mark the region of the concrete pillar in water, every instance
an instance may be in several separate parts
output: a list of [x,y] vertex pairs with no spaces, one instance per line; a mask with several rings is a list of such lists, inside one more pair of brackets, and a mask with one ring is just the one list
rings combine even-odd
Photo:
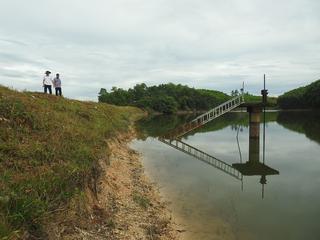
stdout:
[[260,133],[260,118],[262,110],[263,109],[259,106],[249,106],[251,107],[247,107],[247,112],[249,112],[249,137],[251,138],[255,138],[259,139]]
[[251,106],[246,109],[249,113],[249,163],[253,164],[255,163],[259,163],[260,155],[260,126],[261,114],[262,110],[261,106]]

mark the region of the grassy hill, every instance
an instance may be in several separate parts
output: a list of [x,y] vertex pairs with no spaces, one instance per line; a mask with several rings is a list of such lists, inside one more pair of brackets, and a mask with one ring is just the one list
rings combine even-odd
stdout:
[[74,197],[82,194],[84,188],[92,183],[99,173],[97,165],[98,159],[107,154],[106,140],[121,131],[127,131],[130,124],[142,115],[142,111],[132,107],[118,107],[106,104],[70,100],[54,96],[28,92],[20,93],[0,86],[0,239],[8,239],[26,232],[37,238],[43,238],[42,228],[43,222],[48,220],[51,214],[64,205],[68,204]]
[[318,80],[306,86],[300,87],[287,92],[280,96],[279,95],[278,101],[278,105],[283,109],[293,109],[316,108],[320,108],[320,80]]

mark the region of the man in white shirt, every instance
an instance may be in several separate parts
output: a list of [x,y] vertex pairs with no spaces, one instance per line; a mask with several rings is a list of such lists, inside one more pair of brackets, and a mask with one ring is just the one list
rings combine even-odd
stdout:
[[44,93],[47,93],[48,90],[51,95],[52,93],[52,77],[50,76],[51,72],[50,71],[46,71],[43,80]]

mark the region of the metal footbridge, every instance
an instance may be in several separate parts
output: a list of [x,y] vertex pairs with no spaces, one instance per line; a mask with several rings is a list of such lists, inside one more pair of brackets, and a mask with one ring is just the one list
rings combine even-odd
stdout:
[[182,141],[181,137],[187,133],[195,129],[200,127],[218,117],[236,108],[244,103],[243,90],[241,94],[235,97],[202,114],[191,121],[175,129],[164,136],[158,138],[158,140],[180,151],[196,158],[214,167],[235,178],[238,180],[242,180],[243,176],[238,170],[231,165],[209,154]]
[[216,107],[197,117],[191,121],[171,131],[166,135],[162,137],[168,139],[173,139],[180,138],[187,133],[195,129],[200,127],[218,117],[238,107],[242,104],[244,103],[244,98],[243,93],[221,104]]

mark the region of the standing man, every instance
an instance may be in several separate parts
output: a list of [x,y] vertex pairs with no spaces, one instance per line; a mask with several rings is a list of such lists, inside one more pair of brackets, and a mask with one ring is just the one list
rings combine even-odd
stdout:
[[55,93],[57,97],[59,95],[60,96],[62,95],[61,86],[61,80],[58,72],[56,75],[56,76],[53,81],[53,84],[55,88]]
[[43,80],[44,93],[47,93],[47,89],[51,95],[52,93],[52,77],[50,76],[51,72],[50,71],[46,71]]

